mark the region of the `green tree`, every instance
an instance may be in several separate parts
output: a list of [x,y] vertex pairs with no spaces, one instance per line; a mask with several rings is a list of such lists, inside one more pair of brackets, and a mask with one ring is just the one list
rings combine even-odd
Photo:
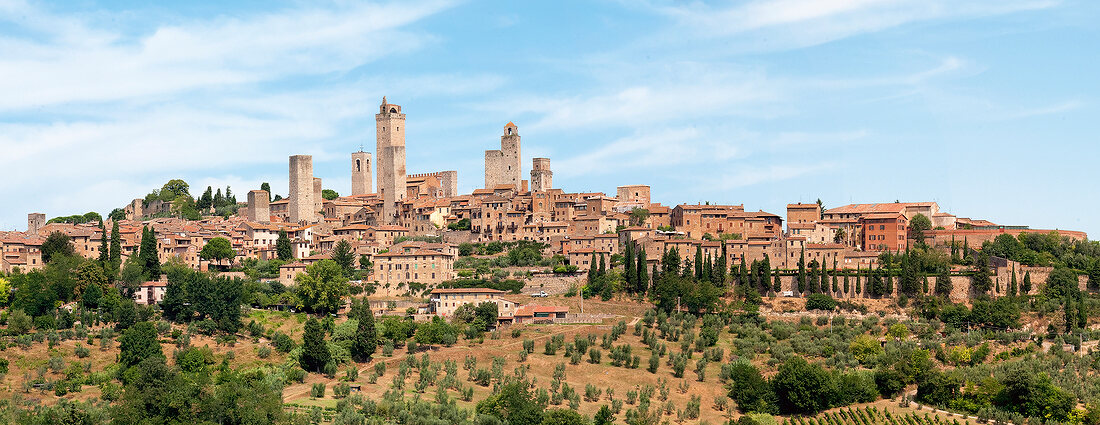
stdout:
[[231,260],[236,257],[236,252],[232,248],[230,241],[228,239],[221,237],[217,237],[212,239],[204,246],[199,255],[202,259],[215,262],[215,264],[219,264],[223,260]]
[[1077,273],[1070,269],[1065,267],[1056,267],[1048,276],[1043,292],[1048,297],[1053,299],[1060,298],[1075,297],[1079,290]]
[[1022,287],[1021,287],[1023,295],[1029,295],[1032,289],[1032,282],[1030,274],[1030,270],[1025,272],[1023,280]]
[[772,384],[778,403],[781,412],[792,414],[814,414],[828,408],[833,392],[830,374],[819,365],[809,363],[800,356],[792,356],[781,365],[777,374],[773,379]]
[[989,258],[987,253],[977,250],[974,256],[975,264],[975,269],[971,274],[971,290],[979,294],[986,294],[992,289],[993,283],[990,274]]
[[477,403],[476,410],[479,415],[486,415],[494,417],[509,425],[517,425],[538,424],[542,422],[545,406],[535,401],[524,382],[510,382],[502,386],[499,392]]
[[112,221],[117,221],[125,219],[125,213],[124,209],[120,208],[114,208],[107,217]]
[[189,185],[184,181],[180,179],[173,179],[163,185],[159,193],[159,200],[166,202],[172,202],[181,196],[192,197],[189,193]]
[[352,302],[351,317],[357,320],[356,332],[349,351],[354,359],[358,361],[369,361],[377,348],[378,341],[373,313],[368,299],[360,299]]
[[930,219],[923,214],[917,213],[911,219],[909,224],[911,237],[920,244],[924,245],[925,236],[925,232],[932,229],[932,224]]
[[737,403],[739,409],[742,413],[755,412],[774,414],[778,413],[774,391],[756,367],[744,359],[733,362],[729,366],[728,385],[729,397]]
[[[594,416],[593,421],[593,425],[608,425],[613,424],[615,419],[612,410],[606,405],[602,405],[601,407]],[[568,410],[575,415],[570,421],[563,421],[553,422],[556,424],[570,424],[583,425],[587,423],[587,420],[574,412]],[[544,417],[544,424],[547,423]]]
[[119,363],[127,368],[138,364],[143,360],[154,356],[163,357],[162,349],[157,339],[157,333],[155,327],[151,322],[143,321],[130,326],[122,335],[119,339]]
[[319,372],[330,361],[330,353],[324,339],[324,332],[320,324],[316,319],[311,317],[305,322],[302,347],[302,353],[300,357],[300,364],[302,368],[308,371]]
[[948,269],[944,268],[936,277],[935,286],[935,294],[945,298],[948,298],[953,289],[953,285],[951,281]]
[[638,287],[637,276],[635,269],[636,264],[634,260],[635,256],[634,249],[634,244],[632,241],[628,241],[624,247],[624,273],[623,273],[627,288],[630,293],[638,293]]
[[1033,418],[1041,418],[1054,421],[1065,422],[1076,401],[1074,396],[1065,390],[1055,386],[1048,375],[1020,368],[1011,371],[1002,381],[1003,389],[994,396],[994,403],[1001,408]]
[[322,195],[321,195],[324,200],[333,200],[339,197],[340,195],[336,191],[329,189],[323,189],[322,191]]
[[342,269],[337,263],[329,259],[325,259],[311,265],[307,268],[306,273],[301,274],[296,277],[298,288],[297,292],[301,306],[305,310],[320,314],[326,314],[338,311],[343,305],[343,299],[349,294],[349,285]]
[[797,289],[800,294],[804,293],[807,279],[806,271],[805,256],[805,250],[803,247],[800,252],[800,255],[798,263]]
[[646,253],[644,247],[638,251],[636,268],[638,293],[647,293],[650,283],[650,279],[647,272],[646,265]]
[[73,256],[75,252],[73,245],[69,236],[59,231],[54,231],[48,235],[41,248],[42,262],[47,263],[59,256]]
[[161,273],[157,247],[156,236],[154,230],[144,226],[140,247],[139,245],[138,263],[142,268],[144,277],[148,279],[155,279],[159,277]]
[[294,259],[290,240],[285,230],[279,230],[278,237],[276,243],[276,250],[278,258],[283,261],[290,261]]
[[269,199],[269,203],[271,200],[272,193],[271,189],[270,184],[266,182],[263,182],[260,187],[260,190],[267,192]]
[[347,240],[341,239],[335,244],[331,254],[332,260],[342,269],[345,276],[349,278],[353,277],[355,272],[355,253],[351,245]]
[[120,268],[122,263],[121,258],[121,237],[120,235],[118,222],[117,220],[112,222],[112,228],[110,240],[110,257],[109,266],[106,270],[110,279],[114,280],[118,278]]
[[98,259],[99,265],[105,269],[110,258],[109,245],[109,235],[106,230],[104,222],[100,222],[100,239],[101,239]]

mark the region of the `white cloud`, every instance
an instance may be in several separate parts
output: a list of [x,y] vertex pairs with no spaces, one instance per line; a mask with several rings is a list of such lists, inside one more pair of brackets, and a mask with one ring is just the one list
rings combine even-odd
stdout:
[[0,59],[0,92],[11,94],[0,98],[0,111],[78,102],[102,102],[174,94],[202,88],[213,88],[275,80],[297,75],[317,75],[348,70],[390,54],[412,50],[430,40],[430,36],[401,30],[405,26],[451,6],[446,0],[416,3],[359,4],[329,9],[303,8],[240,19],[226,18],[161,26],[136,40],[95,28],[92,23],[52,15],[19,3],[8,6],[24,13],[8,15],[10,24],[34,30],[44,30],[57,25],[56,37],[48,40],[29,40],[14,36],[0,37],[0,45],[5,53]]
[[991,2],[982,0],[775,0],[769,1],[758,0],[747,2],[738,2],[731,6],[712,6],[696,2],[671,6],[653,6],[653,9],[678,21],[677,31],[690,33],[699,39],[728,39],[729,43],[723,46],[728,50],[753,51],[778,50],[813,46],[862,34],[881,31],[912,23],[946,19],[961,19],[1000,15],[1017,12],[1050,8],[1061,3],[1056,0],[1008,0]]

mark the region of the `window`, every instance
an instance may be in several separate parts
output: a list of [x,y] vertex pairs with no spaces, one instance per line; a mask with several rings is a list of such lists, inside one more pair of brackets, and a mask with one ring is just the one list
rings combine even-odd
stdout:
[[880,230],[885,230],[885,226],[883,225],[878,226],[880,227]]

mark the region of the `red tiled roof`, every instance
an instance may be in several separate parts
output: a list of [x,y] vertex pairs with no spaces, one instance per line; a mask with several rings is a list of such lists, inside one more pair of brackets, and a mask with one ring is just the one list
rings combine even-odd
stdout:
[[506,291],[492,289],[488,288],[436,288],[431,291],[432,294],[441,293],[489,293],[502,294]]

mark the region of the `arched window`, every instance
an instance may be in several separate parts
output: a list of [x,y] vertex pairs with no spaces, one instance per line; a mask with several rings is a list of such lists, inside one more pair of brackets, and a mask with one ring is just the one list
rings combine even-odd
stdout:
[[396,109],[397,108],[391,108],[389,112],[391,113],[395,113],[397,112]]
[[356,172],[361,172],[361,166],[360,162],[362,162],[358,159],[356,159]]

